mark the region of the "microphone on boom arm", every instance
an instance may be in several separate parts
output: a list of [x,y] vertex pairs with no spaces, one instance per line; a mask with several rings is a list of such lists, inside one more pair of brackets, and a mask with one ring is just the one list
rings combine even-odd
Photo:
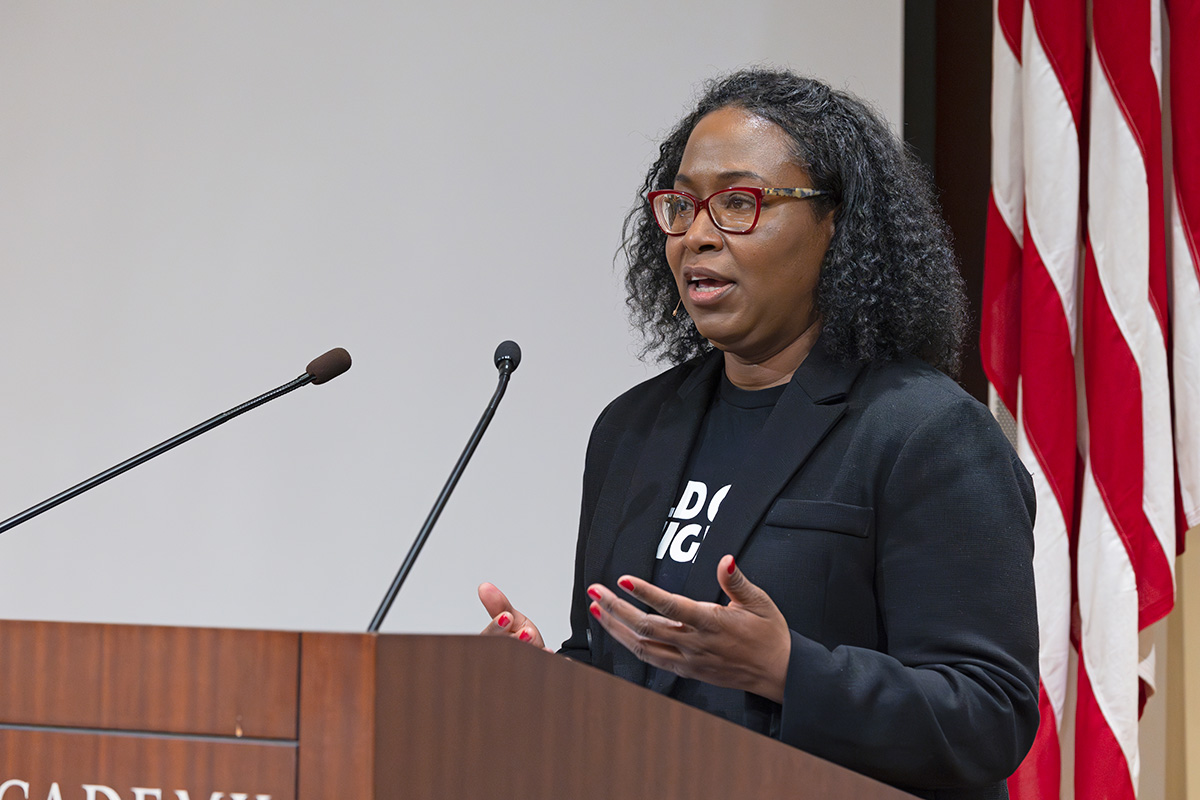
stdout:
[[0,534],[145,462],[246,412],[309,383],[319,385],[330,381],[348,370],[352,362],[350,354],[344,348],[335,348],[312,360],[307,366],[304,374],[287,383],[220,414],[106,470],[0,523]]

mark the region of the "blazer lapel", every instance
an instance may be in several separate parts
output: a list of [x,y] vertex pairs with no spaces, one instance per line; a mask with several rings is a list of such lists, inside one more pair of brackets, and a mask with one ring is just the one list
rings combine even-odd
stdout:
[[696,599],[720,602],[724,597],[716,578],[717,563],[726,554],[738,555],[781,491],[806,462],[810,455],[845,412],[847,393],[865,365],[859,364],[842,365],[832,361],[819,342],[798,369],[752,446],[735,482],[700,548],[685,585],[685,594]]
[[[724,595],[717,580],[717,564],[724,555],[732,553],[736,558],[781,491],[806,462],[810,455],[845,412],[846,395],[864,365],[840,365],[830,359],[819,342],[798,369],[751,447],[732,487],[697,553],[697,557],[685,583],[683,595],[702,601],[724,602]],[[679,676],[660,670],[650,689],[669,696]]]
[[[626,489],[636,486],[636,492],[626,494],[615,538],[608,537],[607,552],[594,553],[597,562],[609,561],[607,566],[597,563],[587,571],[591,575],[603,575],[614,581],[619,575],[628,574],[652,580],[654,554],[669,511],[676,499],[687,462],[700,425],[712,401],[723,361],[721,353],[713,353],[704,360],[662,407],[641,449],[641,453]],[[617,647],[614,656],[615,673],[639,684],[644,684],[647,666],[622,647]]]
[[[719,602],[723,596],[716,578],[717,563],[727,552],[737,556],[776,498],[845,411],[846,395],[864,365],[839,365],[828,357],[819,341],[790,382],[753,445],[735,483],[705,539],[685,583],[684,594],[697,599]],[[651,580],[655,548],[672,504],[676,501],[685,468],[701,424],[716,390],[724,357],[716,352],[706,358],[662,407],[642,447],[628,484],[622,488],[627,491],[619,513],[611,513],[605,524],[593,526],[594,546],[589,545],[584,574],[612,580],[625,573]],[[648,667],[619,645],[613,651],[614,674],[644,685]],[[662,672],[652,689],[669,694],[676,677]]]

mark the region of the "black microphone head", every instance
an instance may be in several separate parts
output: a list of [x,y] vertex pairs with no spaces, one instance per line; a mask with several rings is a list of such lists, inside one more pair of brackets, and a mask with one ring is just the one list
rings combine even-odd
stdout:
[[494,364],[499,370],[505,361],[510,362],[508,369],[509,374],[517,369],[521,360],[521,350],[519,346],[515,341],[507,340],[498,345],[494,355]]
[[333,379],[344,373],[351,367],[352,361],[351,357],[347,350],[339,347],[331,350],[311,361],[306,368],[306,373],[313,376],[312,383],[318,385]]

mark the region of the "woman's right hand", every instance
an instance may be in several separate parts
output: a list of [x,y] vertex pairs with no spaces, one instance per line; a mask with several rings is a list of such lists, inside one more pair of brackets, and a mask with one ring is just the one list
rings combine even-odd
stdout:
[[550,651],[537,628],[527,617],[516,611],[504,593],[492,584],[484,582],[478,588],[478,597],[492,619],[491,623],[481,631],[481,635],[502,635],[509,636]]

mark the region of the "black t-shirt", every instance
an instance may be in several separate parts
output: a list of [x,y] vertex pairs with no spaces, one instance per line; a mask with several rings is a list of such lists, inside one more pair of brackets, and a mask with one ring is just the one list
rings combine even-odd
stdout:
[[[669,592],[680,594],[708,529],[718,514],[720,505],[730,490],[754,440],[763,427],[786,385],[759,390],[745,390],[734,386],[723,373],[719,389],[702,423],[687,465],[677,501],[669,511],[657,545],[653,583]],[[658,669],[649,668],[646,685],[655,685]]]

